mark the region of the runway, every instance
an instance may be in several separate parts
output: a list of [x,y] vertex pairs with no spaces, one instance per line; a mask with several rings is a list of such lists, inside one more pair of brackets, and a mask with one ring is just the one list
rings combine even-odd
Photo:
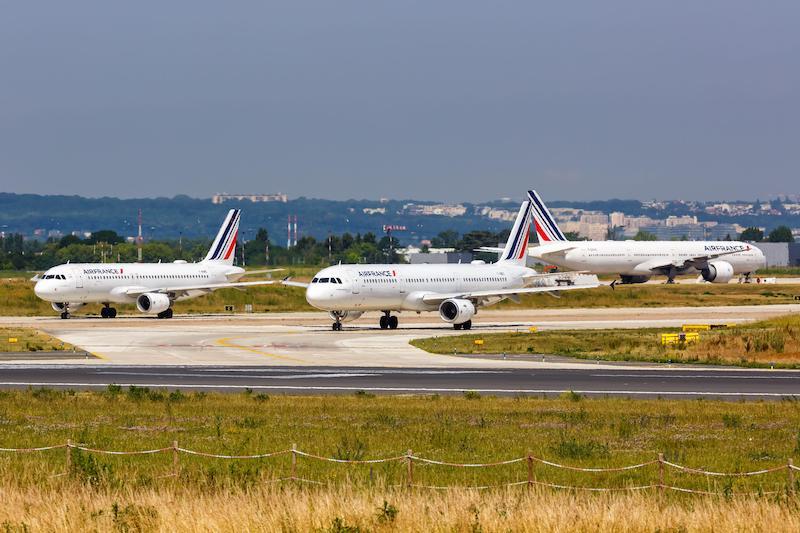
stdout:
[[[95,318],[60,320],[54,317],[16,318],[0,317],[0,325],[18,325],[41,329],[92,354],[78,359],[63,360],[64,364],[199,366],[320,366],[381,368],[385,367],[434,368],[466,367],[471,368],[532,368],[533,362],[523,360],[496,361],[491,359],[429,354],[410,345],[408,341],[424,337],[460,334],[432,314],[402,313],[398,330],[380,330],[377,326],[377,314],[368,315],[354,322],[346,323],[344,332],[330,331],[330,319],[323,313],[270,313],[258,315],[197,316],[161,320],[139,317],[127,317],[110,320]],[[740,323],[800,311],[800,305],[768,305],[762,306],[717,307],[521,310],[486,310],[477,315],[471,333],[479,335],[483,332],[516,331],[527,332],[532,325],[540,330],[663,327],[674,327],[693,322]],[[35,354],[25,362],[54,364],[59,361]],[[586,366],[590,363],[572,363],[546,362],[550,368]]]
[[516,368],[454,368],[442,369],[420,368],[390,368],[374,369],[343,367],[201,367],[161,366],[157,367],[85,365],[80,366],[0,365],[1,388],[51,387],[81,389],[104,389],[110,384],[144,386],[154,388],[232,392],[242,393],[249,389],[255,392],[287,394],[351,394],[361,391],[377,394],[461,394],[466,391],[498,396],[557,395],[570,391],[590,396],[617,396],[643,398],[675,398],[776,399],[800,395],[800,372],[736,370],[693,370],[648,366],[635,371],[621,366],[590,368]]

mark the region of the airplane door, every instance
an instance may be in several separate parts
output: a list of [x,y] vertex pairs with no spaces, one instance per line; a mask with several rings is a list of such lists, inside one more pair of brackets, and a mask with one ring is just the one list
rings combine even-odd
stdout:
[[75,271],[75,278],[76,288],[83,288],[83,278],[82,274],[78,271]]
[[361,280],[357,277],[354,277],[352,282],[351,284],[351,288],[352,294],[359,294],[360,292],[360,284]]

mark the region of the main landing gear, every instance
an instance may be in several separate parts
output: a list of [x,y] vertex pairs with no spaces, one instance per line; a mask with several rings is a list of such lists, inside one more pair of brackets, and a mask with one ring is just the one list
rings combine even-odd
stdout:
[[390,311],[384,311],[384,315],[380,319],[379,324],[381,329],[397,329],[399,321],[397,317],[390,314]]
[[164,311],[161,312],[156,315],[158,319],[169,319],[173,317],[173,311],[170,307]]
[[104,304],[104,306],[101,310],[101,317],[104,318],[115,318],[117,314],[117,310],[109,305],[110,304]]
[[472,326],[472,322],[473,321],[469,320],[460,324],[453,324],[454,329],[457,330],[462,330],[460,329],[466,330],[470,330]]

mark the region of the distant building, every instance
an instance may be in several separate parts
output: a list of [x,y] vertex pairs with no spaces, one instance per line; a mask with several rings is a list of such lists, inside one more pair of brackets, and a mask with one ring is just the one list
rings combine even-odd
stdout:
[[462,216],[466,213],[466,206],[459,204],[418,204],[410,203],[404,205],[403,209],[409,214],[414,215],[418,215],[429,216],[433,215],[453,217]]
[[473,259],[473,254],[469,252],[448,252],[444,253],[416,253],[408,254],[407,259],[410,264],[450,264],[461,263],[465,264],[470,263]]
[[800,266],[800,243],[779,243],[760,242],[752,244],[763,252],[766,260],[766,267]]
[[222,193],[212,196],[211,200],[213,204],[221,204],[227,201],[250,201],[254,203],[269,202],[280,202],[284,203],[288,202],[288,196],[282,193],[272,194],[234,194]]

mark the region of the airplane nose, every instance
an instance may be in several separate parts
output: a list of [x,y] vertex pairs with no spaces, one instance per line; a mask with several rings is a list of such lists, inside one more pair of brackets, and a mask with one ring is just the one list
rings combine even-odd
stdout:
[[44,285],[41,281],[40,281],[35,284],[34,288],[34,292],[36,296],[42,299],[46,299],[47,294],[48,292]]

